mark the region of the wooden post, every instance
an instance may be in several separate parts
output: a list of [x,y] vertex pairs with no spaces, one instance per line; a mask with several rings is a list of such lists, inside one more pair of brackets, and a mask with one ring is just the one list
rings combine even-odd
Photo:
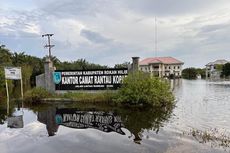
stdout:
[[[22,73],[22,69],[21,72],[21,91],[22,101],[23,99],[23,86]],[[20,69],[21,69],[21,68],[20,67]]]
[[7,115],[9,115],[9,93],[8,86],[7,79],[5,80],[6,84],[6,88],[7,98]]

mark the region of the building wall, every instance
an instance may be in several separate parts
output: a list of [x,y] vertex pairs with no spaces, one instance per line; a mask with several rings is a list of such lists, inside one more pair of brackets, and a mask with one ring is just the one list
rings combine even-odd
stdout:
[[140,65],[140,68],[139,69],[144,72],[148,72],[154,74],[152,75],[156,75],[160,77],[168,77],[172,74],[176,77],[181,77],[182,73],[182,64],[151,64],[147,65]]
[[216,69],[214,65],[207,65],[206,68],[206,78],[208,78],[219,79],[221,74],[221,71],[217,70]]
[[36,77],[36,87],[40,87],[45,88],[46,87],[45,84],[45,74],[44,73],[37,76]]

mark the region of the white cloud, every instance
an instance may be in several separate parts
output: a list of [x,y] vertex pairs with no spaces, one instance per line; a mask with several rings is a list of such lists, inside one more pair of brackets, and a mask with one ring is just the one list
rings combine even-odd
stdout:
[[[56,34],[52,38],[52,43],[56,45],[54,49],[54,55],[63,60],[75,60],[79,58],[85,58],[93,62],[107,65],[111,65],[131,59],[131,56],[138,56],[143,57],[154,56],[155,40],[155,16],[157,16],[158,52],[158,56],[173,56],[185,62],[185,66],[202,66],[213,59],[230,57],[229,46],[230,22],[229,18],[230,12],[230,2],[227,0],[214,1],[216,0],[206,0],[202,1],[198,0],[180,0],[176,1],[170,0],[163,1],[157,0],[143,0],[145,1],[133,0],[132,2],[125,0],[110,1],[106,0],[69,0],[65,1],[59,0],[48,1],[42,0],[38,2],[29,1],[28,5],[31,5],[32,10],[24,9],[21,6],[28,1],[24,1],[17,7],[17,1],[14,8],[9,7],[4,10],[0,10],[0,29],[3,36],[1,41],[14,50],[22,50],[35,55],[42,56],[41,50],[45,50],[41,47],[46,43],[46,39],[41,39],[41,34],[48,33],[52,33]],[[19,40],[16,44],[13,40],[16,35]],[[34,39],[27,39],[27,43],[23,42],[27,36]],[[10,5],[5,2],[6,7]]]

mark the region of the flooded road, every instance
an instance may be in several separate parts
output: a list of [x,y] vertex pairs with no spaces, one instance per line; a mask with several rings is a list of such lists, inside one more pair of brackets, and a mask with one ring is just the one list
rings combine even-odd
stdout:
[[142,109],[138,108],[118,108],[114,106],[95,104],[58,104],[52,105],[30,106],[26,105],[23,109],[15,103],[10,105],[10,114],[7,121],[7,110],[5,105],[1,101],[0,112],[0,153],[74,153],[136,153],[223,153],[230,152],[229,142],[230,138],[230,82],[214,82],[203,80],[177,80],[171,83],[173,91],[177,101],[175,108],[169,108],[165,109],[155,108]]

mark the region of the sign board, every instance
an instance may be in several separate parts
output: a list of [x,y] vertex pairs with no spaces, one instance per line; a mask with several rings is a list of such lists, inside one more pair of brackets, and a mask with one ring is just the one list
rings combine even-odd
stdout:
[[20,80],[21,78],[21,68],[19,67],[6,67],[4,68],[5,72],[5,78],[7,79],[16,80]]
[[72,128],[81,129],[85,129],[90,128],[97,129],[104,132],[114,132],[124,135],[126,134],[122,131],[122,128],[124,128],[124,126],[122,122],[121,117],[112,112],[94,111],[82,111],[75,109],[68,109],[64,108],[62,109],[57,109],[55,117],[55,121],[57,125],[61,125]]
[[64,71],[56,70],[53,74],[53,80],[55,84],[55,89],[58,90],[95,90],[112,89],[116,89],[122,86],[123,80],[128,74],[128,70],[126,69],[101,69],[99,70],[84,70],[68,71]]

